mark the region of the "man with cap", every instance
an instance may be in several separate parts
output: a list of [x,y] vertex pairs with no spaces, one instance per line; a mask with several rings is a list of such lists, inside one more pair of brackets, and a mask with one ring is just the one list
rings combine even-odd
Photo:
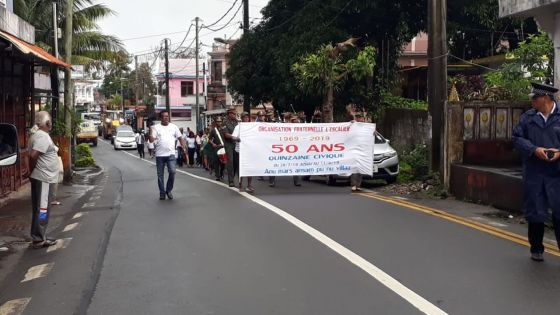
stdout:
[[525,215],[528,222],[528,236],[531,247],[531,259],[535,261],[543,261],[544,246],[543,241],[545,226],[549,208],[552,209],[552,220],[554,225],[557,242],[560,241],[560,165],[558,161],[560,157],[560,111],[554,99],[554,95],[559,90],[548,85],[532,83],[533,89],[529,95],[533,108],[522,115],[519,123],[513,130],[513,140],[515,147],[521,154],[523,162],[524,205]]
[[[235,150],[238,155],[239,155],[240,149],[240,144],[241,140],[240,136],[241,128],[241,124],[238,124],[235,128],[233,134],[233,138],[236,143]],[[254,189],[252,185],[252,177],[247,177],[247,187],[245,191],[249,193],[253,193]],[[246,123],[250,122],[250,115],[248,112],[244,112],[241,114],[241,118],[242,122]],[[239,177],[239,192],[243,191],[243,178]],[[239,158],[237,161],[236,169],[239,170]]]
[[228,176],[229,187],[235,187],[234,178],[237,172],[236,167],[235,167],[238,163],[238,155],[235,151],[235,142],[232,136],[235,128],[238,124],[237,115],[235,108],[231,107],[227,111],[227,115],[226,119],[224,123],[225,148],[228,159],[226,167]]
[[[351,191],[354,192],[360,192],[362,191],[361,187],[362,181],[362,174],[358,173],[353,173],[355,174],[352,174],[350,179],[351,181]],[[365,120],[364,115],[360,112],[358,112],[354,114],[354,118],[351,122],[357,122],[361,123],[365,122]]]
[[275,122],[275,116],[273,111],[267,111],[266,114],[266,122],[271,122],[271,123]]
[[213,156],[211,160],[213,165],[211,166],[214,170],[216,181],[221,181],[224,176],[224,170],[225,166],[222,162],[217,155],[218,149],[224,148],[225,142],[225,136],[223,126],[223,119],[219,116],[215,118],[214,123],[215,127],[211,131],[209,135],[208,142],[212,145],[213,149]]
[[266,122],[266,117],[264,112],[262,111],[258,111],[256,115],[257,116],[256,118],[256,122]]

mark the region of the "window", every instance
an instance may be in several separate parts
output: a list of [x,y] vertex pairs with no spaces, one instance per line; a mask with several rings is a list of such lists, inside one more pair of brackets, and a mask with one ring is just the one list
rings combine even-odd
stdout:
[[221,83],[222,83],[223,72],[222,67],[222,61],[214,61],[212,64],[212,73],[211,71],[212,82]]
[[181,81],[181,97],[185,97],[189,95],[194,95],[194,82],[188,81]]

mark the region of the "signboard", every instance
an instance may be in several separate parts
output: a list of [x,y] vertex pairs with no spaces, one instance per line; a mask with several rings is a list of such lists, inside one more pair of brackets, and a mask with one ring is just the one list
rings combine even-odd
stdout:
[[256,123],[240,123],[240,176],[298,176],[359,173],[369,175],[374,174],[373,155],[375,124],[362,123],[298,124]]

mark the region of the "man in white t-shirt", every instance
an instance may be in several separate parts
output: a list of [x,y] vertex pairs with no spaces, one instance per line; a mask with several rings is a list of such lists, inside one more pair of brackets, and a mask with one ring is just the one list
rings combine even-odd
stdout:
[[[179,141],[184,155],[186,145],[179,128],[174,124],[170,123],[169,112],[161,112],[160,115],[161,123],[151,127],[150,136],[149,134],[150,141],[155,142],[155,151],[157,171],[159,192],[160,192],[160,200],[165,200],[165,198],[173,199],[172,190],[173,190],[176,167],[175,142]],[[164,188],[164,169],[167,164],[168,173],[169,173],[166,186]]]
[[[240,144],[241,140],[240,137],[241,129],[240,131],[241,125],[242,124],[238,124],[234,129],[232,136],[233,141],[235,141],[235,150],[239,155],[240,149]],[[254,189],[252,185],[252,177],[247,177],[247,185],[246,192],[250,193],[254,193]],[[246,123],[250,122],[250,114],[247,112],[243,112],[241,115],[242,122]],[[243,178],[239,176],[239,192],[243,191]],[[238,158],[236,162],[237,164],[236,169],[239,169],[239,160]]]
[[31,235],[33,248],[41,248],[55,245],[57,241],[46,237],[46,233],[49,217],[54,186],[58,181],[59,166],[58,155],[58,148],[53,142],[48,132],[52,129],[52,122],[50,114],[45,111],[38,111],[35,116],[36,131],[32,135],[29,148],[30,154],[29,160],[31,173],[30,178],[31,186],[32,214]]

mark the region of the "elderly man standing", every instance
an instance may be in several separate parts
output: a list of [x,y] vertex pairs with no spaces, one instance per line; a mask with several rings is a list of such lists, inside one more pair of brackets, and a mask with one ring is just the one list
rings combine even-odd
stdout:
[[228,159],[226,167],[228,176],[229,187],[235,187],[234,180],[237,171],[236,167],[239,156],[235,149],[236,144],[233,138],[233,133],[235,128],[238,124],[237,115],[235,108],[229,108],[227,111],[227,116],[226,120],[224,124],[224,146]]
[[58,181],[59,165],[57,152],[58,148],[53,142],[49,134],[52,127],[52,122],[50,114],[44,110],[36,113],[35,118],[36,130],[30,140],[30,158],[29,160],[31,173],[30,177],[31,187],[32,211],[32,221],[31,228],[32,248],[37,249],[54,245],[58,242],[52,239],[48,239],[46,235],[50,211],[51,200],[53,197],[54,186]]
[[551,86],[533,83],[533,89],[530,97],[533,109],[523,114],[518,125],[513,130],[513,141],[516,148],[522,155],[523,161],[524,207],[526,218],[528,222],[528,236],[531,247],[531,259],[540,262],[544,260],[543,255],[544,251],[543,240],[545,228],[545,222],[548,216],[548,211],[552,208],[552,217],[557,241],[560,241],[560,165],[558,161],[560,157],[560,111],[554,99],[554,95],[559,90]]

